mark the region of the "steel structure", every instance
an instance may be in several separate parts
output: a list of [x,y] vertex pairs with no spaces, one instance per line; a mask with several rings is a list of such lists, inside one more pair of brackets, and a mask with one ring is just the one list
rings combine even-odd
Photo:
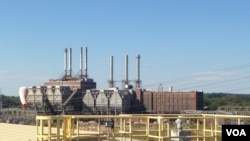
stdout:
[[[39,114],[53,114],[51,115],[65,114],[105,114],[133,113],[139,109],[132,106],[135,105],[141,108],[143,107],[137,102],[135,92],[129,84],[128,75],[128,55],[126,55],[126,60],[125,71],[126,73],[124,83],[124,90],[119,90],[114,88],[113,69],[113,56],[111,56],[110,61],[111,76],[110,79],[110,89],[106,90],[96,90],[96,84],[92,79],[88,78],[87,70],[87,47],[85,50],[85,68],[83,73],[83,48],[80,49],[80,69],[78,73],[73,77],[72,70],[72,51],[71,47],[68,51],[67,47],[64,51],[65,55],[64,73],[62,77],[58,79],[52,79],[47,82],[45,82],[43,86],[32,86],[28,88],[28,105],[31,109],[35,109]],[[138,80],[139,78],[139,70],[138,72]],[[141,109],[138,111],[142,111]]]
[[97,114],[106,115],[110,115],[110,114],[114,115],[122,113],[130,113],[134,110],[131,109],[132,103],[131,103],[133,96],[134,94],[135,96],[135,92],[131,90],[121,90],[116,89],[112,90],[87,90],[83,97],[83,105],[84,105],[83,109],[84,113]]
[[85,48],[85,64],[83,64],[83,48],[80,49],[80,71],[74,75],[72,68],[72,49],[66,49],[64,51],[64,74],[58,79],[51,79],[42,86],[34,86],[28,87],[28,94],[27,99],[28,107],[35,110],[40,114],[49,114],[53,115],[64,114],[109,114],[132,113],[180,113],[184,110],[201,110],[203,107],[203,92],[192,91],[188,92],[175,92],[171,90],[171,92],[164,92],[161,85],[162,90],[157,92],[146,90],[141,88],[140,71],[140,57],[139,53],[136,57],[137,61],[136,74],[137,74],[135,82],[136,88],[129,84],[130,81],[128,77],[128,55],[125,56],[125,79],[123,80],[122,91],[115,87],[113,75],[113,56],[110,57],[110,72],[109,89],[105,90],[96,90],[96,82],[92,79],[88,77],[87,48]]
[[[120,141],[130,140],[130,141],[139,139],[144,140],[160,141],[171,140],[180,140],[213,141],[221,141],[222,131],[222,125],[226,124],[227,125],[248,125],[250,121],[250,116],[230,115],[201,114],[175,114],[143,115],[125,115],[121,114],[116,116],[112,115],[101,116],[97,115],[89,115],[79,116],[75,115],[67,116],[36,116],[37,126],[37,140],[45,140],[43,139],[52,140],[60,140],[64,141],[69,140],[75,140],[77,141],[87,139],[96,139],[101,140],[105,139],[110,140],[122,140]],[[179,135],[171,134],[178,130],[177,120],[181,120],[186,126],[181,125],[183,132],[190,133],[188,134]]]
[[85,72],[83,75],[83,70],[82,47],[80,53],[80,70],[74,77],[72,69],[72,50],[70,47],[69,52],[67,48],[63,51],[65,52],[64,59],[65,57],[64,71],[63,76],[58,79],[52,79],[47,82],[45,82],[43,86],[34,86],[28,87],[28,95],[27,99],[29,108],[34,109],[40,114],[69,114],[76,113],[78,114],[82,112],[83,103],[82,102],[82,97],[86,90],[91,89],[96,89],[96,83],[92,78],[88,78],[87,69],[87,47],[85,50]]

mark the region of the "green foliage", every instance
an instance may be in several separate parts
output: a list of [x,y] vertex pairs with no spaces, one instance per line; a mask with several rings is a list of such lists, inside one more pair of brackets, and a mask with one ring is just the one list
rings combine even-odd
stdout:
[[19,97],[20,96],[10,96],[0,95],[0,99],[2,99],[3,108],[12,108],[10,107],[15,108],[20,108],[21,107],[21,103]]
[[204,94],[204,102],[203,100],[204,106],[208,106],[210,110],[218,110],[216,109],[220,106],[228,105],[226,106],[250,106],[250,95],[248,94],[235,94],[217,93],[206,93],[208,94]]

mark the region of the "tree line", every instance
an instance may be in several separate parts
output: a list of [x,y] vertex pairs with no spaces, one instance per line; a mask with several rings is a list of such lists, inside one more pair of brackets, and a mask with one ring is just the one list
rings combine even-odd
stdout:
[[221,93],[205,93],[204,95],[203,102],[205,107],[206,105],[209,109],[210,110],[218,110],[216,109],[220,106],[250,106],[250,94],[239,94]]
[[21,104],[19,97],[20,96],[12,96],[0,95],[0,101],[2,101],[2,108],[21,108],[22,107]]

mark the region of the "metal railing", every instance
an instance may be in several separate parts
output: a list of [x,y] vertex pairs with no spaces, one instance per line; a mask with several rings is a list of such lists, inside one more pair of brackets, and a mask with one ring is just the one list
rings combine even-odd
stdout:
[[[37,140],[41,141],[48,140],[50,141],[55,140],[60,141],[75,140],[79,141],[85,139],[89,139],[94,138],[100,140],[118,140],[125,141],[129,140],[132,141],[136,140],[147,141],[151,140],[164,141],[181,141],[179,140],[188,141],[221,141],[221,131],[222,125],[231,125],[250,124],[250,116],[230,115],[204,114],[166,114],[150,115],[137,114],[133,115],[78,115],[56,116],[36,116],[37,136]],[[182,122],[180,124],[176,123],[177,119]]]

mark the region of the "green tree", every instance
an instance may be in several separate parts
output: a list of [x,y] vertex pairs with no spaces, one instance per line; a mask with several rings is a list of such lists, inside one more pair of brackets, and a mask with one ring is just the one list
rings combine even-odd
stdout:
[[204,102],[203,100],[204,106],[208,106],[210,109],[211,110],[218,110],[216,109],[220,106],[228,105],[226,106],[250,106],[250,95],[248,94],[236,94],[218,93],[206,93],[208,94],[204,94]]
[[17,108],[17,107],[20,108],[21,107],[21,103],[19,97],[20,96],[9,96],[1,95],[2,102],[3,106],[3,108],[12,108],[10,107]]

